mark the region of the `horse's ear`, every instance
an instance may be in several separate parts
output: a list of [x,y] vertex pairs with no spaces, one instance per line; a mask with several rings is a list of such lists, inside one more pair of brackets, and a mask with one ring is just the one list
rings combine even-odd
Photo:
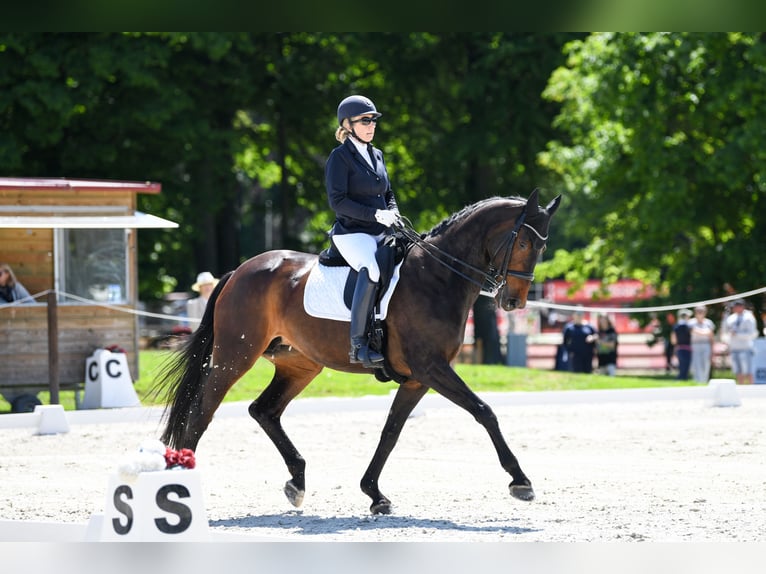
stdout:
[[558,208],[561,200],[561,195],[558,195],[547,205],[545,209],[549,216],[552,216]]
[[538,195],[539,193],[537,187],[531,193],[527,201],[526,207],[525,211],[528,216],[532,216],[536,215],[539,211]]

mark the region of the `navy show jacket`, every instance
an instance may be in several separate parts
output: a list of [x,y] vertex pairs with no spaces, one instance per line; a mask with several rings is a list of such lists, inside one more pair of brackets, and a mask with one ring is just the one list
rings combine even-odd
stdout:
[[399,210],[390,184],[382,153],[379,149],[373,147],[373,152],[376,162],[376,170],[373,169],[349,139],[331,151],[325,166],[325,180],[329,203],[337,217],[330,234],[365,233],[376,235],[385,232],[387,228],[375,220],[375,210]]

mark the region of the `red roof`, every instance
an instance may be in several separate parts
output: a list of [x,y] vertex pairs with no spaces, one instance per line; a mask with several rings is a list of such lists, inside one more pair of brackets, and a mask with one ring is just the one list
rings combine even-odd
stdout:
[[10,178],[0,177],[0,189],[43,190],[57,190],[66,191],[79,189],[93,191],[133,191],[137,193],[160,193],[162,184],[150,182],[136,182],[105,180],[71,179],[61,178]]

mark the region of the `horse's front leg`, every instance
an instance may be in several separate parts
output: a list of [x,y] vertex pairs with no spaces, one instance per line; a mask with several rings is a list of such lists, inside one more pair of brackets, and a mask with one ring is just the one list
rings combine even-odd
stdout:
[[486,430],[496,450],[501,465],[510,475],[512,480],[509,486],[510,494],[515,498],[526,501],[534,500],[535,495],[530,481],[521,469],[517,459],[508,446],[500,431],[498,420],[492,409],[475,394],[448,364],[434,361],[430,363],[427,372],[427,376],[420,379],[427,382],[429,386],[449,400],[468,411]]
[[360,482],[361,490],[373,500],[370,509],[373,514],[391,514],[391,501],[380,492],[378,484],[380,475],[385,464],[397,441],[403,427],[409,415],[428,390],[424,385],[414,381],[409,381],[399,386],[382,431],[380,440],[372,459]]

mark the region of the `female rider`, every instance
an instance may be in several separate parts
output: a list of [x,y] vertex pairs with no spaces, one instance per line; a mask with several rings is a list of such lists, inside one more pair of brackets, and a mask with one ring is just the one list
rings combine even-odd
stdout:
[[369,348],[368,321],[372,313],[380,273],[375,257],[375,252],[391,226],[398,220],[399,214],[381,151],[372,145],[378,119],[381,115],[371,100],[361,95],[353,95],[341,100],[337,110],[338,127],[335,136],[340,144],[330,154],[326,163],[325,176],[329,205],[337,216],[330,232],[332,243],[350,266],[358,272],[351,310],[350,338],[351,346],[349,357],[351,363],[361,363],[370,368],[380,366],[384,356]]

